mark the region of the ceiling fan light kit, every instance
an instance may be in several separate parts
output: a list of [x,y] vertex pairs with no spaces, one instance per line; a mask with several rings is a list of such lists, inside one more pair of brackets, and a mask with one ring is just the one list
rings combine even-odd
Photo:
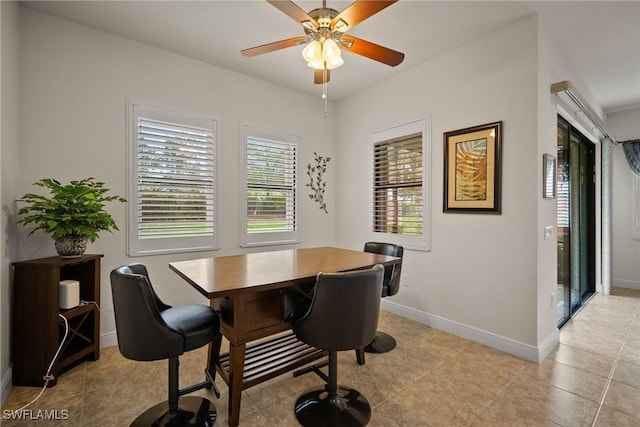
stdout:
[[299,36],[242,50],[242,55],[249,57],[303,44],[307,44],[302,53],[303,58],[307,61],[307,65],[314,70],[314,83],[323,85],[323,98],[326,98],[326,84],[329,80],[330,75],[329,71],[343,65],[344,61],[341,55],[341,50],[345,50],[391,66],[399,65],[404,59],[403,53],[343,33],[399,0],[356,0],[341,12],[326,7],[326,0],[322,1],[322,7],[306,12],[290,0],[266,0],[272,5],[296,21],[302,26],[305,36]]
[[322,41],[314,40],[309,43],[303,50],[302,53],[303,58],[307,61],[307,65],[311,68],[318,70],[326,69],[330,70],[338,67],[344,63],[344,61],[341,57],[341,51],[337,44],[333,39],[329,38]]
[[[317,8],[307,13],[292,1],[288,0],[266,0],[272,5],[293,19],[301,25],[305,35],[266,44],[242,50],[242,55],[250,57],[286,48],[307,44],[302,53],[303,58],[307,61],[308,66],[316,70],[330,70],[338,67],[344,63],[340,53],[343,49],[390,66],[397,66],[404,60],[404,54],[353,36],[344,36],[345,32],[380,11],[399,0],[356,0],[341,12],[331,8],[326,7],[326,0],[323,0],[321,8]],[[314,78],[314,82],[318,84],[327,82]]]

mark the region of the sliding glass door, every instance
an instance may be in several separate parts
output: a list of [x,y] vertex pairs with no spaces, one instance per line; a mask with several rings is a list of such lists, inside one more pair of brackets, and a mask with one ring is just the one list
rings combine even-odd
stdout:
[[583,303],[595,290],[595,146],[559,115],[558,120],[558,140],[557,147],[558,165],[557,196],[557,235],[558,261],[557,322],[560,327],[581,307]]

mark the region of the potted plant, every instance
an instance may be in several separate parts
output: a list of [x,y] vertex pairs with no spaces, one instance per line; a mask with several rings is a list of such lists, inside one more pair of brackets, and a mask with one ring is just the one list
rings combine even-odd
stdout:
[[105,204],[112,201],[126,202],[125,198],[115,195],[105,195],[110,190],[104,184],[92,177],[79,180],[71,181],[66,186],[54,179],[41,179],[33,184],[48,189],[49,196],[30,193],[25,194],[17,201],[28,204],[18,210],[18,215],[22,216],[17,223],[25,225],[32,224],[36,226],[30,234],[40,230],[51,235],[55,242],[55,246],[59,255],[67,257],[74,257],[81,256],[86,250],[87,241],[94,242],[100,231],[107,231],[118,230],[116,223],[110,214],[104,210]]

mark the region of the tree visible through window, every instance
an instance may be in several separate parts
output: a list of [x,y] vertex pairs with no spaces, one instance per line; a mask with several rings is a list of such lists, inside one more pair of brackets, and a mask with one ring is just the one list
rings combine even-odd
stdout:
[[215,121],[138,105],[131,105],[132,112],[130,149],[132,166],[130,183],[131,193],[130,204],[131,226],[129,231],[130,255],[216,249],[215,204],[216,197],[215,178]]
[[296,152],[295,145],[252,139],[248,139],[247,144],[247,227],[248,233],[272,231],[291,231],[295,229],[295,224]]
[[298,149],[297,138],[289,135],[279,134],[244,126],[245,160],[245,184],[246,192],[244,214],[244,245],[287,243],[297,241],[298,228],[297,219],[297,153]]
[[374,144],[374,188],[373,223],[375,232],[409,235],[422,235],[423,198],[422,185],[423,172],[422,161],[422,134],[415,134],[405,137],[381,142]]
[[430,144],[427,118],[413,121],[371,133],[372,179],[372,194],[370,240],[399,244],[409,249],[422,250],[430,250],[430,219],[429,162]]

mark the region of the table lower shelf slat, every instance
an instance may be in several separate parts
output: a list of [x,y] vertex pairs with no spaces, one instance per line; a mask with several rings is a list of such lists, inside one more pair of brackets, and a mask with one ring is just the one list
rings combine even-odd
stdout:
[[[293,332],[270,339],[250,344],[246,347],[243,377],[243,390],[319,359],[328,355],[327,351],[312,347],[298,340]],[[229,383],[229,372],[230,368],[229,353],[222,353],[219,358],[219,362],[216,367],[225,382]]]

